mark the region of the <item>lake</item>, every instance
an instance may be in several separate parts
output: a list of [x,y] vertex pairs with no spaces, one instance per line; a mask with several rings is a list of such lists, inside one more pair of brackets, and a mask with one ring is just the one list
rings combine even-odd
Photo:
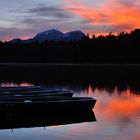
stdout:
[[[59,68],[59,72],[54,74],[54,71],[49,74],[44,74],[37,71],[35,73],[32,71],[22,74],[18,71],[18,76],[12,73],[6,76],[2,76],[2,72],[0,79],[0,86],[13,86],[40,85],[49,89],[54,89],[56,88],[70,90],[74,92],[74,96],[87,97],[92,97],[98,100],[92,112],[83,114],[71,114],[59,115],[59,109],[57,114],[51,118],[47,116],[33,116],[32,119],[27,118],[26,119],[24,115],[21,120],[17,118],[13,121],[17,121],[18,127],[16,128],[0,129],[0,139],[11,140],[26,140],[30,139],[37,140],[47,140],[45,139],[53,140],[57,139],[58,140],[78,140],[76,139],[85,140],[140,140],[140,134],[139,132],[140,128],[140,93],[139,68],[129,68],[131,67],[119,68],[113,67],[108,72],[108,68],[99,68],[99,72],[97,68],[85,72],[85,67],[79,75],[77,75],[78,69],[71,77],[67,71],[62,72],[61,68]],[[25,128],[26,125],[29,128]],[[31,73],[34,73],[32,76]],[[58,74],[61,73],[61,75]]]
[[[48,88],[58,88],[72,90],[74,91],[74,96],[92,97],[97,99],[97,102],[93,111],[95,119],[91,120],[86,122],[86,119],[80,122],[78,120],[74,120],[69,115],[69,122],[64,124],[58,123],[47,126],[43,125],[39,127],[33,126],[35,127],[28,128],[8,129],[0,130],[0,139],[13,140],[19,139],[23,140],[32,139],[36,140],[40,139],[43,140],[48,139],[52,140],[56,139],[61,140],[65,139],[74,140],[80,139],[87,140],[121,140],[119,139],[126,140],[136,140],[140,139],[139,128],[140,130],[140,92],[130,90],[130,88],[125,89],[121,91],[117,86],[113,88],[115,89],[93,87],[90,85],[86,88],[83,89],[82,87],[71,85],[63,85],[65,86],[56,85],[50,86],[49,84]],[[1,85],[5,86],[9,85],[13,86],[17,84],[11,83],[1,83]],[[30,83],[22,83],[21,81],[20,85],[24,86]],[[85,116],[88,114],[84,114]],[[47,119],[44,121],[48,121]],[[58,113],[59,115],[59,110]],[[80,120],[80,115],[79,118]]]

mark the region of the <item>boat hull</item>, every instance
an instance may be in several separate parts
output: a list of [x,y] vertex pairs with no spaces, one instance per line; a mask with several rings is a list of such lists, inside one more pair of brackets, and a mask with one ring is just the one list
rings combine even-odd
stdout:
[[9,91],[13,92],[18,91],[34,91],[39,90],[42,88],[39,86],[22,86],[24,87],[16,86],[18,87],[14,86],[16,87],[12,86],[14,87],[11,86],[9,87],[0,87],[0,92]]
[[73,92],[61,92],[57,93],[47,93],[33,94],[29,94],[31,93],[27,94],[28,93],[25,94],[15,93],[17,94],[13,93],[6,93],[1,95],[0,93],[0,100],[8,100],[9,98],[9,100],[24,99],[37,99],[44,98],[49,96],[50,97],[58,96],[62,97],[60,96],[65,97],[72,97],[73,96]]
[[69,111],[73,111],[75,112],[80,111],[78,112],[85,110],[92,110],[94,108],[96,101],[95,99],[91,98],[83,98],[79,97],[67,98],[62,98],[58,97],[56,98],[50,97],[52,98],[47,98],[39,101],[38,99],[36,100],[27,100],[21,99],[23,100],[9,101],[1,101],[0,104],[0,111],[3,110],[3,111],[12,110],[18,110],[23,112],[24,110],[27,113],[32,113],[38,110],[38,111],[53,112]]

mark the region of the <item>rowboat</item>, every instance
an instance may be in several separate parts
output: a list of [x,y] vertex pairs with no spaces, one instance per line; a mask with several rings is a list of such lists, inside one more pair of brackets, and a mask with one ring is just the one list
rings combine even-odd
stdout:
[[42,88],[39,86],[12,86],[14,87],[10,86],[9,87],[7,86],[5,87],[0,87],[0,92],[9,91],[13,92],[18,91],[28,91],[39,90]]
[[0,95],[5,93],[9,94],[8,93],[10,94],[11,93],[26,93],[24,94],[29,93],[37,93],[35,94],[42,93],[47,93],[45,92],[49,93],[53,93],[62,92],[63,91],[64,92],[68,90],[65,90],[55,89],[49,90],[45,88],[42,88],[38,89],[29,89],[31,90],[27,89],[25,89],[21,90],[23,89],[17,90],[16,90],[12,89],[14,90],[10,89],[12,90],[7,89],[6,91],[6,89],[2,91],[0,88]]
[[3,99],[5,100],[0,99],[0,110],[10,110],[8,109],[16,110],[14,109],[21,111],[26,109],[27,112],[32,112],[38,110],[43,110],[49,112],[55,112],[67,110],[75,111],[92,110],[94,108],[96,101],[94,98],[86,97],[64,97],[56,96],[58,97],[54,97],[38,98],[25,98],[7,99]]
[[68,111],[75,112],[80,112],[92,110],[94,108],[96,101],[96,99],[88,97],[72,97],[73,93],[73,92],[56,89],[54,90],[48,90],[39,86],[29,86],[27,87],[6,87],[0,88],[0,113],[1,111],[3,112],[12,111],[12,112],[16,110],[17,112],[21,114],[23,112],[32,114],[37,111],[40,112],[40,111],[43,112],[43,111],[49,113],[55,112],[55,113],[59,111],[60,112],[64,112]]
[[0,92],[0,99],[5,98],[14,98],[18,97],[16,98],[20,97],[18,98],[27,97],[38,97],[53,96],[59,96],[72,97],[73,96],[73,92],[69,91],[62,91],[64,90],[57,92],[54,90],[49,90],[51,91],[45,90],[41,90],[39,91],[35,92],[37,91],[32,91],[18,92]]

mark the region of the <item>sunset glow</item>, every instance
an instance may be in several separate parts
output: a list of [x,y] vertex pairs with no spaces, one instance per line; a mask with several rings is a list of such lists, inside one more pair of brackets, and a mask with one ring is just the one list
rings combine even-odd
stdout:
[[16,0],[13,2],[9,0],[3,1],[0,1],[1,8],[0,17],[1,15],[0,24],[0,40],[7,40],[15,38],[21,38],[23,39],[33,37],[37,33],[51,28],[55,28],[64,32],[75,30],[81,30],[86,33],[90,33],[90,35],[95,34],[97,35],[102,34],[108,34],[109,32],[118,33],[124,31],[130,31],[136,28],[140,28],[140,12],[139,8],[140,6],[140,2],[137,0],[93,0],[95,1],[89,0],[76,0],[78,1],[70,0],[59,0],[51,2],[47,0],[39,0],[41,1],[33,0],[29,1],[25,0],[21,2],[20,0]]
[[[109,93],[107,89],[100,89],[96,88],[94,89],[89,85],[87,92],[88,96],[96,98],[99,98],[100,94],[107,96],[106,94],[110,95],[113,94],[113,96],[111,96],[108,98],[98,99],[98,101],[95,109],[93,110],[96,112],[95,110],[100,111],[98,110],[102,110],[102,113],[106,113],[103,115],[104,117],[110,115],[110,117],[114,117],[115,119],[115,116],[126,113],[128,115],[132,115],[138,112],[139,112],[140,102],[140,97],[138,96],[132,91],[129,88],[123,91],[121,91],[116,87]],[[99,100],[104,100],[105,107],[103,110],[103,104],[100,104],[102,101]],[[138,95],[140,94],[138,93],[137,93]],[[131,103],[132,101],[133,103],[133,104]],[[129,112],[128,110],[129,108]]]
[[[119,27],[115,29],[116,31],[118,30],[119,32],[121,27],[122,31],[128,31],[135,28],[138,28],[140,24],[140,18],[139,20],[140,12],[137,8],[137,7],[129,5],[124,5],[124,4],[114,0],[113,2],[111,1],[106,2],[105,5],[99,5],[98,8],[94,6],[93,7],[78,3],[67,0],[64,0],[64,2],[74,8],[62,8],[68,12],[70,12],[73,14],[77,15],[86,20],[90,22],[94,26],[98,26],[103,25],[107,27],[109,25],[113,27]],[[106,32],[102,32],[100,33],[104,33]],[[97,32],[98,34],[98,31]]]

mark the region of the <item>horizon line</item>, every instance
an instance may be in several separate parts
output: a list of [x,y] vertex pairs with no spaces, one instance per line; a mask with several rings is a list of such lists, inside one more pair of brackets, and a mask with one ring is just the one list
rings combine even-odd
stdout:
[[39,32],[38,32],[32,36],[28,37],[30,36],[24,37],[17,37],[9,39],[4,40],[0,40],[0,42],[9,42],[15,39],[19,39],[24,40],[32,39],[33,37],[39,33],[44,32],[50,30],[57,30],[63,33],[66,33],[75,31],[79,31],[83,32],[87,37],[89,34],[89,38],[92,38],[93,35],[95,35],[95,37],[104,36],[106,36],[110,34],[117,36],[118,35],[121,33],[126,33],[130,34],[131,32],[135,30],[140,29],[140,26],[139,28],[135,28],[131,30],[128,31],[114,32],[111,31],[107,33],[87,33],[89,32],[85,33],[85,31],[80,30],[76,30],[66,31],[64,32],[55,28],[51,28],[43,31],[43,30]]

